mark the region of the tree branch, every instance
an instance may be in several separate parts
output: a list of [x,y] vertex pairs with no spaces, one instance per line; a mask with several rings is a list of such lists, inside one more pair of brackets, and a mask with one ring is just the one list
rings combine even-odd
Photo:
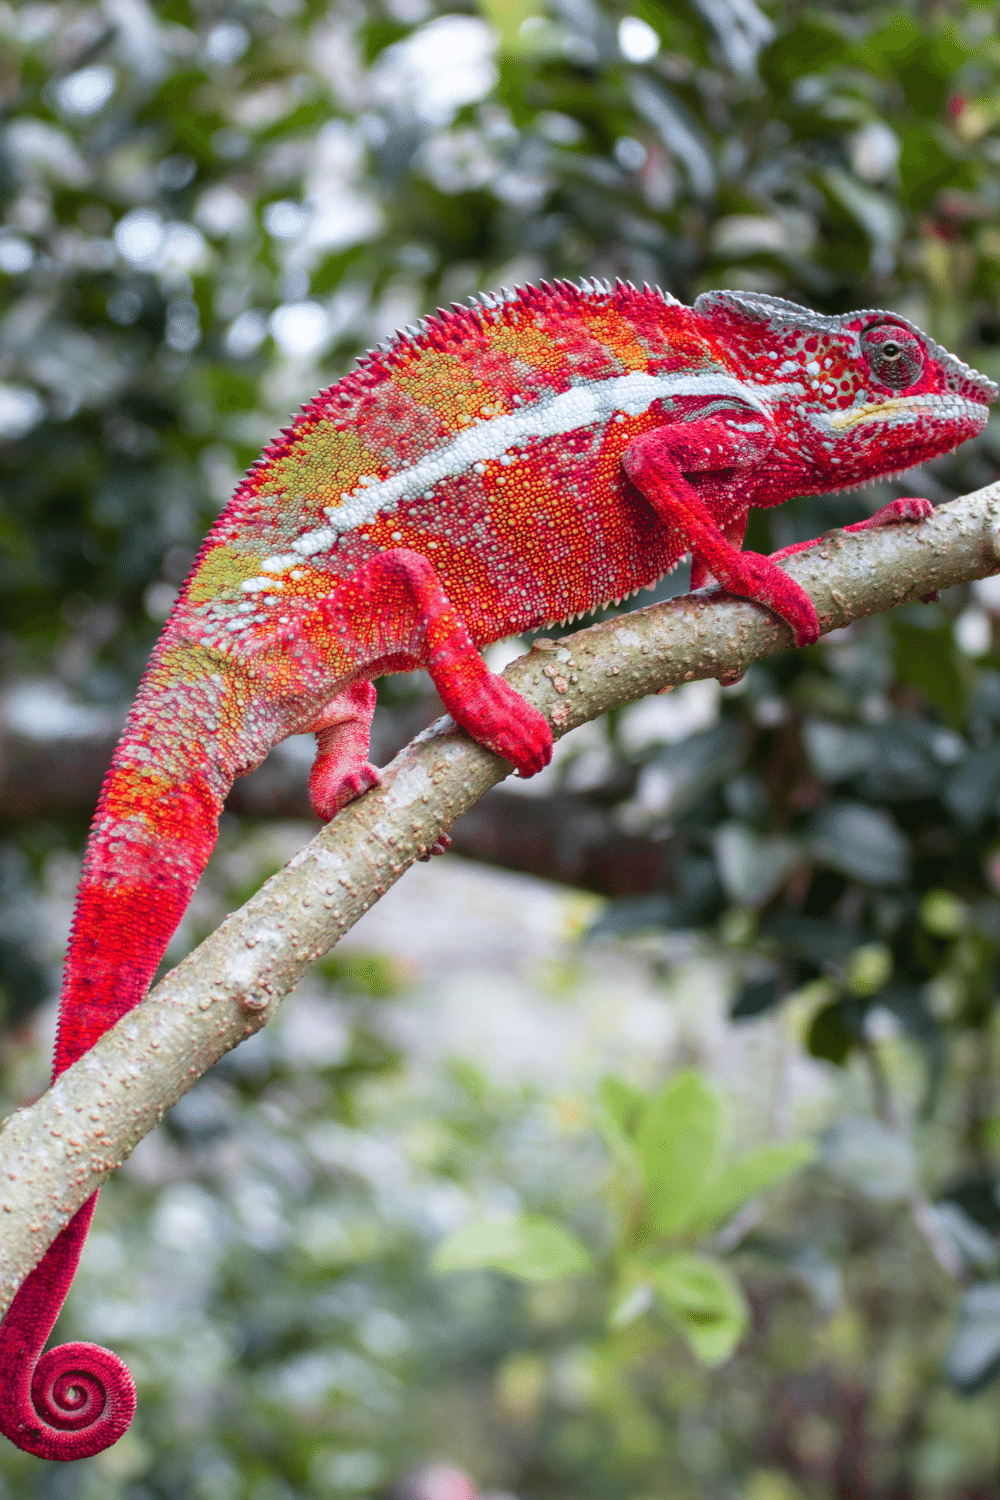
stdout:
[[[510,771],[510,766],[443,720],[418,736],[384,770],[384,784],[344,810],[187,958],[32,1105],[9,1117],[0,1129],[0,1312],[67,1220],[189,1087],[226,1052],[263,1025],[300,978],[455,820]],[[714,591],[676,599],[578,632],[559,641],[540,640],[504,674],[513,686],[548,717],[556,737],[612,708],[696,678],[738,678],[751,663],[790,646],[789,629],[768,611]],[[942,506],[922,525],[897,525],[857,534],[831,533],[816,548],[789,558],[786,570],[810,593],[825,631],[1000,569],[1000,483]]]

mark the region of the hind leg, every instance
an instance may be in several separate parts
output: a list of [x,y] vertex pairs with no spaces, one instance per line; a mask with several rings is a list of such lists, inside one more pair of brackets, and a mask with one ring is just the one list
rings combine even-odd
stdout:
[[309,779],[309,796],[314,810],[323,821],[328,821],[343,807],[380,783],[379,771],[368,759],[370,731],[376,698],[375,686],[366,679],[357,679],[329,702],[308,728],[317,737],[317,754]]
[[363,661],[375,670],[406,670],[415,665],[426,667],[448,712],[476,741],[511,762],[525,777],[541,770],[551,757],[552,736],[546,719],[502,679],[488,671],[465,624],[426,556],[400,547],[374,557],[350,582],[340,584],[334,596],[318,603],[311,621],[304,624],[303,633],[318,656],[331,635],[346,655]]

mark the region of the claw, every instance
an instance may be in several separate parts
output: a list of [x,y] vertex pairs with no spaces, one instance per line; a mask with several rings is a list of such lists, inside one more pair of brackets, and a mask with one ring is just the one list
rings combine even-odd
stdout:
[[423,862],[429,862],[432,856],[444,854],[453,842],[449,833],[442,832],[438,837],[433,845],[423,854],[418,857]]

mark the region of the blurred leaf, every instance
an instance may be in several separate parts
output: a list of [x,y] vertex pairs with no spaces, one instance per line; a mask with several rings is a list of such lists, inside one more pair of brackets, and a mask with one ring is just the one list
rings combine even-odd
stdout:
[[708,1190],[699,1207],[697,1223],[707,1229],[718,1227],[728,1222],[743,1205],[781,1183],[815,1158],[816,1146],[808,1140],[765,1145],[724,1168]]
[[622,1080],[608,1077],[601,1081],[595,1111],[595,1119],[612,1160],[624,1176],[629,1194],[633,1194],[641,1183],[641,1172],[632,1137],[645,1105],[645,1097]]
[[835,1122],[823,1139],[821,1153],[823,1164],[836,1177],[873,1201],[893,1202],[909,1197],[916,1185],[916,1164],[912,1144],[908,1138],[872,1118],[848,1116]]
[[497,33],[502,51],[515,55],[532,51],[530,29],[527,36],[521,31],[527,19],[544,17],[545,7],[537,0],[478,0],[478,8]]
[[814,816],[809,829],[809,846],[815,859],[844,874],[877,886],[903,885],[909,873],[909,845],[887,812],[860,803],[847,801],[831,804]]
[[829,167],[824,170],[822,177],[828,189],[863,230],[873,246],[895,246],[901,237],[905,224],[905,217],[899,206],[886,194],[860,184],[850,173],[839,167]]
[[595,1122],[608,1150],[609,1156],[621,1175],[626,1191],[631,1197],[641,1185],[641,1171],[633,1144],[613,1114],[601,1104],[596,1104],[594,1112]]
[[909,107],[932,118],[942,108],[951,75],[965,60],[964,49],[958,44],[950,26],[940,23],[928,29],[913,16],[898,8],[884,26],[869,33],[857,48],[858,59],[882,75],[901,82]]
[[969,1217],[988,1231],[993,1238],[1000,1237],[1000,1193],[996,1179],[992,1175],[978,1174],[965,1177],[957,1183],[950,1186],[942,1198],[957,1203]]
[[674,929],[700,926],[717,916],[722,900],[714,860],[696,854],[679,852],[671,870],[674,892],[622,898],[608,902],[589,931],[591,936],[632,934],[659,928]]
[[598,1098],[626,1137],[633,1136],[639,1124],[646,1104],[646,1096],[639,1090],[621,1078],[609,1076],[602,1080],[599,1089]]
[[932,1211],[940,1228],[947,1234],[967,1265],[978,1270],[995,1269],[998,1256],[998,1241],[970,1216],[959,1203],[945,1198],[933,1205]]
[[467,1270],[494,1269],[515,1279],[541,1283],[583,1274],[591,1268],[592,1258],[579,1240],[555,1220],[535,1215],[524,1215],[517,1219],[500,1221],[481,1219],[463,1225],[436,1247],[430,1261],[432,1272],[441,1275]]
[[946,1356],[945,1367],[949,1379],[963,1394],[972,1395],[986,1386],[1000,1373],[1000,1281],[988,1281],[969,1287],[963,1292],[958,1323]]
[[965,903],[960,900],[951,892],[940,889],[933,889],[926,893],[920,902],[920,919],[929,932],[938,937],[947,939],[957,937],[968,925],[968,910]]
[[803,75],[820,75],[846,55],[847,45],[833,14],[826,18],[820,10],[816,9],[796,15],[792,24],[782,31],[761,58],[762,72],[780,97]]
[[779,980],[773,977],[748,983],[740,990],[730,1010],[730,1017],[734,1020],[747,1020],[764,1013],[784,998],[784,993],[779,987]]
[[730,899],[758,909],[770,899],[785,881],[801,857],[801,852],[797,843],[790,838],[760,836],[745,824],[730,822],[721,825],[714,834],[715,855],[723,887]]
[[961,658],[956,648],[949,625],[924,606],[911,606],[906,613],[898,611],[892,616],[891,623],[896,645],[895,664],[899,681],[919,690],[931,705],[939,710],[946,722],[955,728],[961,728],[970,679],[967,659]]
[[812,768],[817,775],[832,784],[849,779],[863,770],[873,755],[872,733],[869,729],[816,718],[807,718],[802,725],[803,742]]
[[959,824],[968,829],[976,828],[989,817],[995,816],[1000,798],[1000,743],[995,742],[972,751],[950,777],[945,787],[942,799]]
[[648,1220],[655,1234],[672,1234],[684,1229],[697,1215],[706,1187],[712,1182],[717,1170],[720,1125],[718,1100],[696,1071],[680,1071],[646,1106],[635,1140],[644,1176]]
[[933,1106],[943,1078],[945,1063],[945,1039],[942,1024],[929,1008],[926,990],[922,987],[894,985],[878,993],[877,1003],[895,1015],[907,1034],[917,1043],[923,1052],[927,1069],[927,1090],[920,1110],[925,1118]]
[[645,75],[636,73],[629,79],[629,87],[632,103],[640,115],[652,125],[670,154],[683,164],[689,180],[691,191],[696,199],[710,199],[715,187],[715,173],[709,144],[699,122],[669,89]]
[[608,902],[588,931],[591,936],[631,934],[674,925],[672,919],[676,909],[675,904],[671,897],[661,894],[653,894],[646,896],[628,897]]
[[885,943],[868,943],[860,946],[851,954],[844,971],[843,982],[852,995],[859,997],[871,996],[884,989],[893,973],[893,954]]
[[711,1367],[720,1365],[731,1356],[749,1326],[749,1310],[740,1283],[721,1262],[700,1254],[683,1253],[666,1257],[651,1268],[650,1277],[665,1311],[701,1362]]
[[52,988],[51,976],[32,951],[28,942],[20,943],[0,936],[0,996],[3,1002],[0,1011],[0,1023],[6,1025],[13,1021],[21,1021],[50,995]]
[[747,1500],[802,1500],[802,1492],[790,1477],[780,1469],[761,1469],[754,1472],[750,1477],[746,1492]]
[[835,784],[857,778],[858,788],[865,797],[889,802],[935,793],[942,779],[942,768],[935,758],[933,742],[929,742],[928,726],[899,714],[888,724],[865,728],[819,719],[807,719],[803,725],[803,739],[812,768],[826,783]]
[[387,1000],[399,994],[402,987],[402,976],[398,966],[390,957],[374,952],[354,951],[338,948],[319,961],[317,968],[324,978],[351,993],[361,994],[372,1000]]
[[842,1066],[859,1039],[858,1031],[851,1023],[854,1013],[849,1003],[839,999],[829,1003],[817,1011],[811,1022],[807,1035],[807,1048],[811,1055]]
[[926,209],[941,187],[960,185],[964,176],[953,152],[948,150],[933,127],[920,126],[908,129],[903,133],[899,169],[903,200],[908,208],[915,211]]
[[657,814],[676,818],[695,805],[705,792],[735,773],[741,765],[745,749],[745,737],[738,723],[726,720],[709,730],[689,736],[680,742],[656,751],[645,764],[641,779],[656,785]]
[[786,910],[778,910],[768,917],[762,929],[768,937],[776,940],[783,950],[818,967],[843,965],[859,944],[860,933],[851,926],[822,918],[805,916]]

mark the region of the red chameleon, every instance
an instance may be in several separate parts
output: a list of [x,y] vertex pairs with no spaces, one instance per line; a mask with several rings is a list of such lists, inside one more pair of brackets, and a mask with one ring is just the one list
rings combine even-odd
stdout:
[[[689,308],[657,290],[583,281],[492,293],[394,337],[311,403],[252,468],[208,536],[152,656],[100,797],[84,862],[66,965],[53,1074],[57,1077],[143,996],[212,850],[222,803],[234,778],[257,766],[280,739],[309,730],[318,738],[309,794],[325,820],[380,780],[367,755],[377,676],[425,667],[458,725],[529,777],[549,762],[552,740],[546,719],[484,665],[479,647],[548,622],[564,621],[653,584],[690,552],[695,588],[711,574],[726,590],[764,605],[787,621],[799,645],[816,641],[820,627],[811,601],[774,558],[740,550],[750,506],[772,507],[801,492],[836,491],[922,463],[982,431],[998,388],[895,314],[872,310],[828,318],[767,295],[712,291]],[[114,1354],[90,1344],[67,1344],[40,1355],[70,1284],[94,1209],[96,1193],[72,1219],[18,1291],[0,1331],[0,1430],[20,1448],[51,1460],[81,1459],[115,1442],[130,1424],[136,1399],[129,1371]],[[928,501],[901,499],[848,530],[925,518]]]

